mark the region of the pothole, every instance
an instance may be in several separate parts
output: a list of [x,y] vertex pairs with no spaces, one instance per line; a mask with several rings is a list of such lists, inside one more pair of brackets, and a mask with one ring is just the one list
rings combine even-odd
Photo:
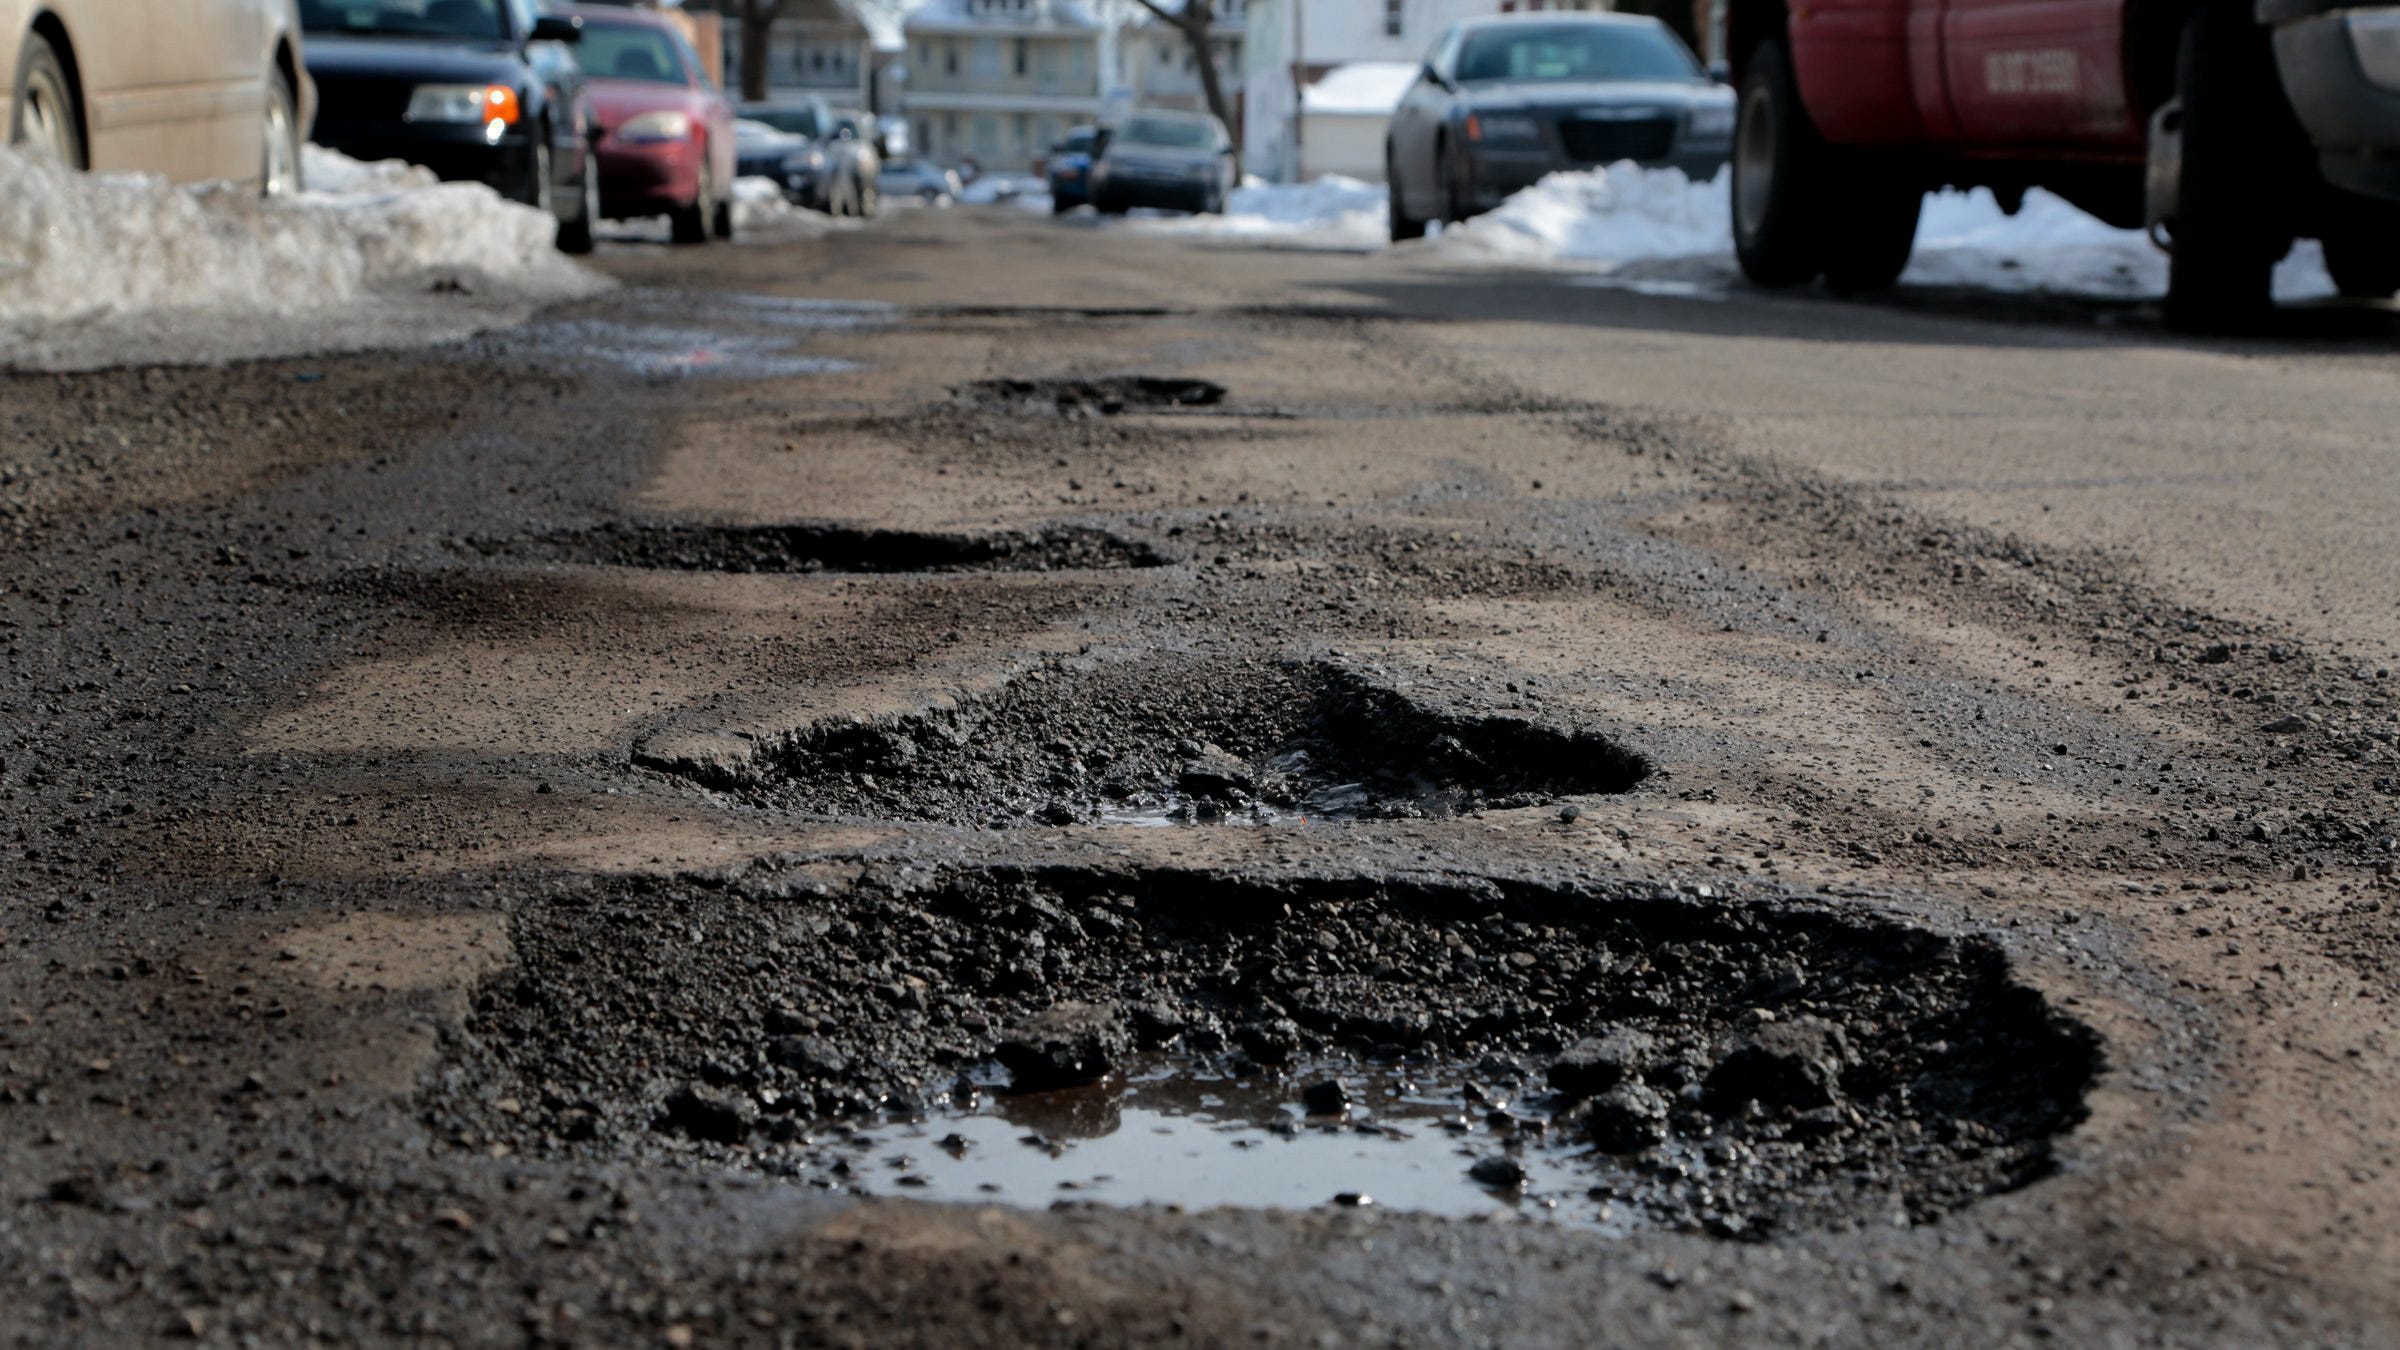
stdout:
[[648,763],[768,805],[813,813],[1000,827],[1046,824],[1272,824],[1334,819],[1435,817],[1539,804],[1564,795],[1627,792],[1650,772],[1644,757],[1600,732],[1566,722],[1441,706],[1334,662],[1213,661],[1152,656],[1143,660],[1061,660],[1019,675],[997,693],[906,717],[817,724],[760,747],[736,777],[720,764]]
[[426,1103],[427,1120],[456,1147],[581,1158],[730,1163],[816,1187],[1046,1206],[1064,1202],[1298,1207],[1361,1202],[1456,1216],[1502,1207],[1605,1232],[1668,1228],[1750,1240],[1809,1227],[1922,1222],[2043,1176],[2099,1065],[2095,1039],[2018,982],[1993,942],[1776,893],[1736,901],[1648,887],[1597,888],[1482,879],[1276,878],[1055,868],[938,873],[897,867],[851,880],[768,870],[728,883],[631,882],[524,903],[515,917],[516,970],[480,992],[467,1032]]
[[1208,380],[1137,375],[1105,377],[1032,379],[1008,378],[972,382],[956,391],[962,402],[1020,412],[1052,411],[1068,415],[1115,415],[1131,410],[1183,409],[1214,406],[1222,403],[1228,392],[1224,386]]
[[960,533],[902,531],[807,523],[751,526],[611,524],[528,543],[475,545],[484,553],[526,553],[561,561],[641,568],[745,573],[1037,571],[1158,567],[1169,560],[1148,546],[1094,528],[1061,526],[1037,530]]

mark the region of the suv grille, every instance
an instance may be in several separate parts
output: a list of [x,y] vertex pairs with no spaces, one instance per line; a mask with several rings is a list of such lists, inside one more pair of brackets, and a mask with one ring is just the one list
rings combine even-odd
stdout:
[[1664,158],[1671,150],[1675,127],[1672,117],[1659,115],[1629,120],[1565,119],[1558,124],[1563,149],[1571,159],[1588,163],[1606,164],[1624,160],[1644,161]]

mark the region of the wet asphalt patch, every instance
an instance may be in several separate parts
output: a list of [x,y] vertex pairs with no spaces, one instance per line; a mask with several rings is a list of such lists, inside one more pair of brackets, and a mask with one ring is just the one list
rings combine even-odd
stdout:
[[1166,565],[1169,559],[1148,546],[1091,527],[1057,526],[1036,530],[947,533],[864,528],[817,523],[740,526],[610,523],[593,529],[562,534],[535,541],[477,543],[476,550],[493,555],[523,555],[564,562],[649,569],[743,573],[902,573],[1146,568]]
[[1470,877],[1248,876],[1169,870],[851,866],[754,869],[731,877],[585,882],[517,905],[514,970],[486,985],[423,1104],[428,1121],[452,1146],[577,1159],[743,1167],[815,1188],[1005,1200],[1297,1207],[1364,1201],[1454,1215],[1505,1206],[1606,1232],[1666,1228],[1751,1240],[1807,1228],[1920,1223],[2044,1175],[2100,1064],[2096,1038],[2015,979],[1999,946],[1862,909],[1765,891],[1738,900],[1641,883],[1603,887]]
[[1145,652],[1134,657],[1059,659],[1019,674],[995,693],[904,716],[822,722],[759,744],[745,771],[729,778],[722,766],[651,763],[762,805],[812,814],[921,821],[993,828],[1045,825],[1299,824],[1312,821],[1422,818],[1544,804],[1563,796],[1628,792],[1652,771],[1644,756],[1601,729],[1457,706],[1390,683],[1380,673],[1328,660],[1231,660]]

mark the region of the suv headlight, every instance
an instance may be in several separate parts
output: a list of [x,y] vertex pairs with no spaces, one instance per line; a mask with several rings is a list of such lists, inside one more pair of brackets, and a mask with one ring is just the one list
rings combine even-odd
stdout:
[[514,89],[503,85],[420,85],[414,89],[404,118],[409,122],[479,124],[493,130],[515,124],[522,115],[520,97]]
[[1506,144],[1536,144],[1541,138],[1540,124],[1530,116],[1502,113],[1498,114],[1471,114],[1467,123],[1468,139],[1483,143]]
[[1727,138],[1733,134],[1736,122],[1736,108],[1730,104],[1710,104],[1693,107],[1690,112],[1688,126],[1690,134],[1695,137],[1712,139]]
[[692,131],[692,120],[687,114],[673,111],[657,111],[639,115],[623,123],[616,132],[616,140],[635,144],[671,142],[688,139]]

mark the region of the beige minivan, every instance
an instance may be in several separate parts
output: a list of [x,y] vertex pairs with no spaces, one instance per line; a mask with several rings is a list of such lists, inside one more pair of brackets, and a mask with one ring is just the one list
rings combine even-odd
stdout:
[[10,146],[96,171],[147,171],[179,181],[222,179],[254,185],[274,196],[300,187],[300,146],[313,111],[313,88],[306,78],[295,0],[0,0],[0,77],[8,77],[5,136]]

